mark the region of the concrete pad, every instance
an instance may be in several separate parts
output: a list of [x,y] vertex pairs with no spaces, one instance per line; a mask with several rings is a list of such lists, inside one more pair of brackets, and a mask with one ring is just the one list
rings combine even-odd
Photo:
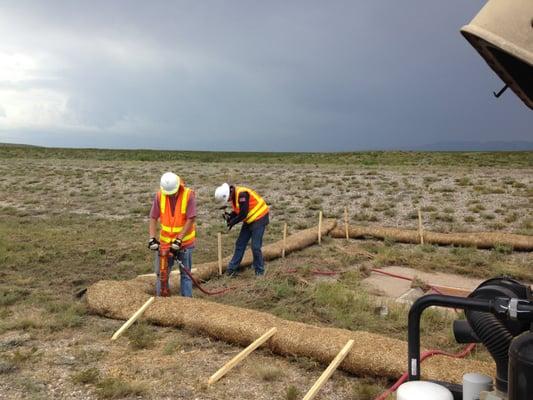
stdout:
[[[405,267],[394,266],[390,267],[380,268],[381,270],[411,278],[416,277],[431,285],[435,285],[439,290],[441,287],[449,289],[441,291],[446,294],[452,294],[449,292],[455,292],[454,294],[462,293],[464,295],[470,292],[478,286],[483,280],[454,274],[448,274],[440,272],[424,272]],[[388,297],[397,298],[408,292],[411,288],[411,282],[409,281],[388,276],[374,272],[372,272],[370,276],[362,281],[370,289],[371,293],[378,294]]]
[[420,288],[411,288],[403,294],[402,295],[398,297],[397,301],[400,302],[404,303],[411,304],[419,298],[423,296],[425,294],[423,290]]

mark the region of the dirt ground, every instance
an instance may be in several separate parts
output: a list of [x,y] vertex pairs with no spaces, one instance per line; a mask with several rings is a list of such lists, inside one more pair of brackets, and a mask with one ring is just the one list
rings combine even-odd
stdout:
[[[466,231],[495,230],[533,235],[533,167],[530,161],[518,166],[450,165],[337,165],[308,163],[198,162],[168,162],[30,157],[0,158],[0,399],[90,399],[113,398],[181,399],[300,399],[325,368],[311,360],[279,357],[261,349],[213,387],[207,387],[206,379],[241,349],[185,330],[140,325],[114,343],[108,339],[122,323],[88,314],[83,302],[73,297],[74,292],[101,279],[127,279],[151,271],[152,255],[146,248],[148,212],[161,173],[173,169],[196,191],[198,206],[198,240],[193,262],[213,261],[216,257],[216,234],[224,229],[213,191],[223,180],[251,186],[263,195],[271,207],[272,220],[265,237],[266,244],[280,239],[283,225],[287,221],[290,232],[316,225],[318,211],[341,220],[346,206],[352,223],[417,228],[417,207],[422,208],[425,230]],[[284,318],[349,329],[363,329],[405,339],[407,308],[400,306],[383,319],[378,313],[368,290],[361,284],[365,267],[401,267],[424,273],[451,273],[476,282],[502,273],[529,282],[533,281],[533,254],[517,253],[507,248],[485,250],[397,244],[388,242],[325,239],[323,244],[267,264],[267,277],[259,283],[248,270],[236,279],[248,288],[209,300],[267,311]],[[317,398],[366,400],[385,389],[390,383],[373,377],[355,377],[337,371]],[[459,350],[446,332],[451,322],[448,316],[430,312],[424,330],[425,345]],[[230,255],[238,230],[223,235],[224,255]],[[338,271],[337,277],[314,276],[312,269]],[[205,283],[211,289],[229,284],[226,278]],[[297,274],[284,274],[288,267],[298,269]],[[480,351],[473,356],[486,360],[487,355]]]
[[177,172],[196,193],[198,204],[198,221],[205,229],[220,221],[213,195],[215,187],[226,181],[253,187],[271,203],[273,222],[287,221],[291,227],[316,225],[317,210],[324,210],[326,215],[342,218],[344,207],[348,208],[351,221],[409,228],[417,227],[417,207],[422,209],[426,229],[446,231],[466,231],[497,230],[531,234],[531,214],[532,168],[462,168],[458,165],[447,168],[426,166],[422,174],[418,169],[403,166],[372,168],[358,166],[298,165],[291,168],[278,164],[257,166],[251,169],[247,165],[224,163],[197,164],[193,163],[150,163],[148,170],[143,162],[125,161],[12,159],[0,163],[0,184],[3,189],[0,204],[4,208],[43,217],[57,213],[69,213],[113,220],[133,217],[147,219],[150,202],[157,188],[161,171],[171,170]]
[[[214,385],[208,387],[206,379],[243,348],[219,342],[185,331],[155,327],[151,328],[150,347],[133,351],[126,337],[112,343],[109,338],[123,322],[94,317],[88,317],[89,331],[66,331],[52,337],[35,337],[16,332],[0,335],[0,345],[3,351],[10,347],[24,351],[35,347],[39,347],[29,364],[21,366],[13,376],[2,374],[0,381],[0,399],[46,399],[50,398],[73,399],[96,399],[101,397],[93,384],[74,383],[72,376],[96,367],[101,374],[115,377],[127,382],[136,382],[143,390],[143,396],[127,394],[127,398],[175,399],[237,399],[254,398],[261,399],[286,398],[287,388],[293,386],[301,398],[320,375],[322,369],[312,360],[289,360],[260,350],[255,352],[243,363]],[[323,398],[334,399],[354,398],[357,394],[357,379],[339,371],[322,391]]]

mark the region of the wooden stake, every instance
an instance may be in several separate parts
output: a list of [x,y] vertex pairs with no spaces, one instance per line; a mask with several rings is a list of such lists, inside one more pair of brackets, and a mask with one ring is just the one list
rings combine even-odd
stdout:
[[319,215],[318,230],[318,243],[320,246],[321,242],[321,238],[322,222],[322,218],[323,214],[322,211],[319,211]]
[[154,297],[150,297],[143,305],[143,306],[136,311],[129,320],[120,327],[111,338],[112,341],[116,340],[119,337],[138,319],[153,302],[155,298]]
[[418,224],[419,232],[420,244],[422,245],[424,244],[423,233],[422,217],[420,208],[418,208]]
[[283,243],[282,254],[282,258],[285,258],[286,248],[287,229],[287,223],[284,223],[283,234]]
[[327,368],[315,383],[303,399],[304,400],[309,400],[313,399],[321,388],[323,386],[347,355],[353,346],[354,344],[354,340],[349,340],[343,348],[337,355]]
[[347,207],[345,207],[344,212],[344,218],[345,230],[346,238],[347,240],[349,239],[349,235],[348,218],[348,211]]
[[218,247],[218,264],[219,276],[223,275],[222,274],[222,235],[219,231],[217,235]]
[[256,349],[264,343],[272,336],[277,332],[277,328],[273,327],[268,331],[252,343],[241,352],[233,358],[208,379],[208,385],[215,383],[240,362]]

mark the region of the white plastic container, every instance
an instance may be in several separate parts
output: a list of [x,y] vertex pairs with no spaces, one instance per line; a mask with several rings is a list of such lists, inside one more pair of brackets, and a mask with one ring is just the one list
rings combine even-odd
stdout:
[[445,388],[445,387],[432,382],[422,381],[409,381],[400,386],[397,391],[397,400],[453,400],[453,396],[449,389]]
[[481,391],[491,391],[492,389],[493,382],[492,378],[486,375],[475,373],[468,373],[463,376],[463,400],[479,400]]

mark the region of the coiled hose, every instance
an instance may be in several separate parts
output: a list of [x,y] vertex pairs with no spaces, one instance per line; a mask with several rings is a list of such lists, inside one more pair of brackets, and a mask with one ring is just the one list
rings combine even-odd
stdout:
[[513,336],[503,324],[492,314],[483,312],[466,310],[466,316],[468,321],[473,330],[487,349],[493,358],[496,364],[496,388],[505,394],[507,392],[508,378],[508,352]]

